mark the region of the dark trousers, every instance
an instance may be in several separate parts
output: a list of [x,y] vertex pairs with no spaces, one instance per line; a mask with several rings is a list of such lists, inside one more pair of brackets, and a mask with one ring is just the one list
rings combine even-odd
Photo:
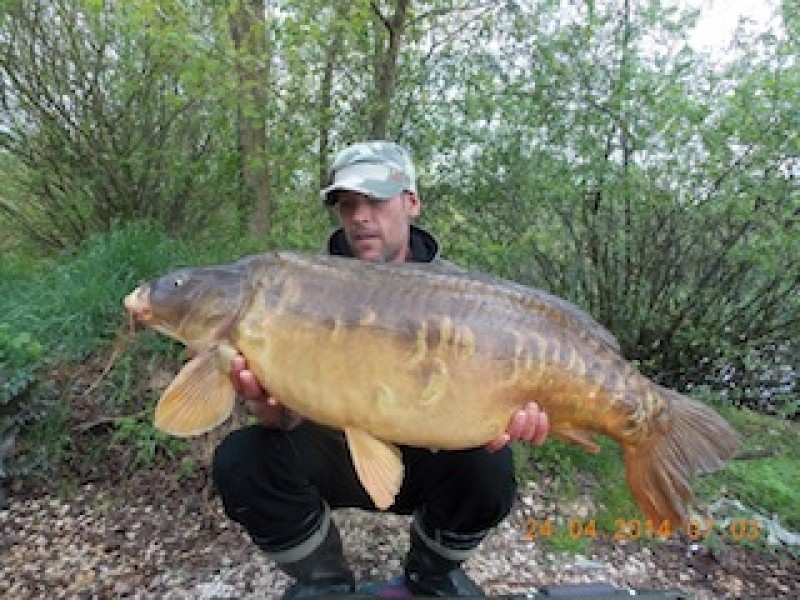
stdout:
[[[343,433],[306,421],[291,431],[267,428],[257,425],[235,431],[225,438],[216,450],[213,465],[213,477],[228,516],[242,525],[258,545],[267,552],[279,552],[298,544],[308,537],[318,525],[326,503],[332,508],[347,507],[377,510],[356,476]],[[482,448],[454,451],[434,451],[401,446],[405,471],[403,483],[390,512],[401,514],[415,514],[428,535],[444,534],[454,540],[462,538],[467,545],[476,545],[488,530],[504,519],[512,507],[516,490],[511,452],[508,447],[493,454]]]

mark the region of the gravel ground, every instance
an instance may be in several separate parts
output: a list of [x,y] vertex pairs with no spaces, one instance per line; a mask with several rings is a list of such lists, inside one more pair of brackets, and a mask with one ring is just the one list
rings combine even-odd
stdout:
[[[237,526],[227,521],[216,498],[203,493],[202,484],[177,483],[159,472],[138,473],[122,485],[85,484],[60,498],[51,494],[29,494],[23,499],[13,499],[9,507],[1,511],[0,598],[139,598],[190,599],[231,598],[253,599],[278,598],[288,582],[250,543]],[[545,544],[526,538],[527,515],[555,514],[541,490],[547,486],[532,484],[522,490],[515,511],[482,545],[478,554],[467,562],[468,573],[492,593],[531,594],[545,584],[603,581],[622,587],[681,590],[702,600],[714,598],[800,598],[800,566],[787,550],[764,555],[739,543],[724,544],[714,552],[689,552],[687,542],[675,538],[651,544],[596,541],[584,556],[554,554]],[[334,512],[341,529],[348,557],[359,579],[384,579],[398,573],[407,547],[408,518],[350,510]],[[591,500],[586,497],[573,506],[560,508],[561,514],[579,515],[591,510]]]

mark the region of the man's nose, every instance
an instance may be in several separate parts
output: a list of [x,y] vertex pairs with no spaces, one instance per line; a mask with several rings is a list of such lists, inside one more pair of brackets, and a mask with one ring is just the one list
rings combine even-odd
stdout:
[[353,213],[353,220],[360,222],[365,222],[370,220],[371,216],[371,205],[367,202],[358,202],[354,208]]

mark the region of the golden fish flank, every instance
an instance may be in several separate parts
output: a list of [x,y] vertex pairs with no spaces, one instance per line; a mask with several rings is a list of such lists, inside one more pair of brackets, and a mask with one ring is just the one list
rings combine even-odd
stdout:
[[535,399],[550,417],[552,434],[596,452],[595,433],[606,435],[622,445],[628,483],[634,497],[648,519],[680,522],[688,517],[692,475],[717,469],[734,454],[739,441],[734,431],[714,410],[646,379],[620,355],[616,339],[589,316],[567,302],[540,291],[485,275],[424,265],[369,263],[333,257],[278,253],[250,257],[234,264],[185,270],[144,285],[126,297],[125,304],[135,319],[198,350],[161,398],[156,411],[156,426],[174,435],[195,435],[214,427],[227,417],[234,400],[233,389],[223,364],[233,352],[242,353],[263,384],[291,410],[344,431],[358,476],[378,507],[389,507],[403,478],[398,444],[454,449],[484,445],[504,430],[517,408]]
[[512,333],[514,340],[514,352],[513,359],[510,365],[510,374],[505,383],[509,387],[515,386],[526,371],[524,366],[529,360],[530,355],[527,351],[524,337],[521,333],[514,331]]
[[284,312],[302,298],[302,293],[300,287],[293,278],[287,277],[283,283],[281,290],[281,293],[276,306],[276,310],[279,314]]
[[330,333],[331,341],[336,342],[340,342],[343,338],[343,334],[345,329],[344,320],[340,317],[335,317],[333,320],[333,324],[330,329]]
[[409,361],[412,365],[417,364],[426,358],[427,350],[427,321],[423,320],[418,327],[413,348],[413,351],[410,357]]
[[448,316],[441,317],[439,328],[439,341],[437,351],[441,354],[447,351],[450,347],[451,341],[453,338],[453,324],[452,319]]
[[419,364],[428,358],[429,351],[436,356],[452,357],[458,360],[467,360],[474,356],[476,349],[476,340],[475,335],[469,326],[455,326],[451,318],[442,316],[439,320],[439,328],[430,330],[428,326],[428,320],[421,320],[416,327],[416,333],[412,336],[411,351],[408,361],[411,365]]
[[476,341],[474,333],[469,326],[466,325],[456,328],[455,347],[456,356],[462,360],[466,360],[474,356],[476,349]]
[[376,409],[381,413],[385,414],[395,409],[397,402],[394,392],[386,383],[378,383],[376,397]]
[[418,404],[423,407],[432,406],[439,402],[446,394],[448,382],[448,371],[446,363],[440,358],[434,358],[430,367],[426,369],[422,369],[422,374],[426,382],[418,401]]
[[377,315],[375,311],[368,308],[358,322],[358,326],[365,327],[376,324],[377,320]]
[[544,375],[546,368],[546,363],[544,359],[546,355],[546,348],[547,342],[543,335],[532,331],[529,335],[530,350],[526,364],[526,371],[531,382],[535,385],[539,383]]

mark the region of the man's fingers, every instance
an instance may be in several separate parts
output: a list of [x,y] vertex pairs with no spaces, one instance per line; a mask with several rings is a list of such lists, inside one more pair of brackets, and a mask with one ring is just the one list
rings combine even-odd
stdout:
[[231,362],[230,371],[230,378],[235,390],[238,395],[244,395],[244,387],[241,378],[241,374],[246,366],[246,360],[240,355],[236,355]]
[[532,441],[535,445],[540,446],[545,442],[549,433],[549,418],[546,412],[539,412],[539,426],[537,430],[536,434]]
[[518,440],[522,438],[526,428],[526,412],[522,410],[518,410],[514,415],[509,426],[506,431],[512,441]]
[[506,431],[509,437],[510,441],[527,441],[539,445],[543,444],[547,437],[549,430],[549,420],[546,414],[539,407],[537,403],[531,402],[522,409],[516,412],[513,416]]
[[264,395],[264,391],[251,371],[247,370],[242,370],[239,374],[239,379],[242,386],[241,394],[251,400],[261,400]]
[[511,438],[508,433],[505,433],[500,436],[485,446],[489,452],[493,452],[497,451],[501,449],[511,441]]
[[534,402],[527,405],[526,410],[527,415],[525,439],[537,445],[543,444],[549,432],[549,419],[546,413],[539,408],[537,404]]
[[234,357],[231,364],[231,370],[234,372],[239,372],[245,369],[246,365],[246,361],[242,355],[237,354]]
[[524,439],[532,441],[537,436],[540,425],[541,413],[537,404],[535,403],[531,403],[526,406],[526,414]]

